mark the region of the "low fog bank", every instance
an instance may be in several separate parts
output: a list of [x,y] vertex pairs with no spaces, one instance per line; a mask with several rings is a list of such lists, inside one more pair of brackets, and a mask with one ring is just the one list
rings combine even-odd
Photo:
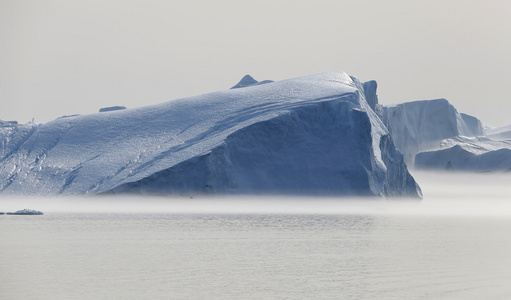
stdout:
[[[0,198],[0,211],[12,211],[24,208],[32,208],[48,213],[78,213],[82,212],[87,213],[171,213],[204,214],[214,213],[223,214],[357,214],[376,213],[387,208],[387,204],[383,199],[367,198],[340,198],[308,197],[252,196],[214,196],[172,197],[129,195],[109,196],[46,198],[16,197]],[[417,205],[418,201],[414,199],[406,202],[413,202]]]
[[421,202],[414,199],[297,197],[247,196],[214,196],[170,197],[129,195],[82,197],[63,197],[51,198],[6,196],[0,197],[0,211],[8,212],[26,208],[40,210],[46,214],[57,213],[165,213],[208,214],[212,213],[227,214],[334,214],[409,215],[486,216],[511,216],[511,190],[509,186],[511,174],[465,173],[433,172],[415,171],[413,175],[422,187],[424,198]]
[[487,201],[492,200],[509,200],[511,203],[511,190],[510,186],[511,180],[511,172],[503,173],[490,173],[462,172],[438,171],[430,171],[416,170],[411,173],[419,184],[423,192],[425,203],[435,200],[439,200],[458,199]]

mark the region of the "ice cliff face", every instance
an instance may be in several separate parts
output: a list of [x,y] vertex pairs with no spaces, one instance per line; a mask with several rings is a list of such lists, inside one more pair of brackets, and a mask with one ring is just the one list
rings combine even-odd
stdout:
[[484,127],[481,121],[477,118],[468,114],[460,113],[461,118],[464,124],[461,124],[461,129],[466,135],[471,136],[483,136],[485,133]]
[[1,151],[0,162],[0,191],[4,193],[38,194],[42,195],[115,193],[128,192],[158,194],[235,193],[334,195],[383,195],[416,197],[421,195],[420,189],[408,172],[401,153],[396,150],[387,130],[365,99],[366,93],[361,83],[343,73],[329,73],[217,92],[145,107],[66,117],[42,124],[14,125],[0,128]]
[[440,99],[436,100],[430,100],[409,102],[392,106],[383,106],[382,120],[387,127],[397,147],[404,155],[407,165],[413,166],[416,153],[434,149],[438,149],[442,140],[459,136],[477,136],[483,134],[483,127],[480,121],[476,118],[465,114],[460,114],[446,99]]

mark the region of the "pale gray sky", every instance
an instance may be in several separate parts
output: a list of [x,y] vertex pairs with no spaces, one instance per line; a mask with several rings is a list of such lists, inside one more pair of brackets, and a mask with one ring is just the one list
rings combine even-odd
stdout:
[[366,1],[321,0],[309,1],[292,0],[254,1],[231,0],[189,1],[139,0],[0,0],[0,119],[26,122],[35,117],[36,122],[52,120],[62,115],[92,113],[105,106],[120,105],[136,107],[229,88],[245,74],[252,74],[257,80],[268,79],[277,80],[330,71],[344,71],[364,81],[374,79],[378,81],[380,102],[386,104],[425,99],[446,98],[461,111],[477,116],[488,126],[511,124],[511,100],[506,88],[510,78],[511,60],[511,1],[388,0]]

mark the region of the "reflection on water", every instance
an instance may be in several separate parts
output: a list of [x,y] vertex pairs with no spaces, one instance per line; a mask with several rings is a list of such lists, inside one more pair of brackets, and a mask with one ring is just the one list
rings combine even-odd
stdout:
[[312,299],[511,299],[511,241],[510,194],[505,176],[484,176],[480,174],[447,176],[443,174],[420,173],[416,176],[426,195],[422,202],[391,201],[363,201],[355,202],[336,199],[234,198],[177,199],[155,198],[21,199],[0,198],[0,211],[18,210],[25,207],[45,211],[45,216],[0,216],[0,299]]

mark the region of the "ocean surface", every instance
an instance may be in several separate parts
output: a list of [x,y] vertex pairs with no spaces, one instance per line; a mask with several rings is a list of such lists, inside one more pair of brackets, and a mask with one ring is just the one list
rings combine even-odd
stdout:
[[104,198],[0,198],[0,211],[12,211],[24,208],[43,210],[44,216],[22,216],[0,215],[0,299],[328,299],[511,299],[511,193],[509,186],[511,175],[427,173],[415,173],[424,193],[423,201],[316,198],[202,198],[126,197]]

